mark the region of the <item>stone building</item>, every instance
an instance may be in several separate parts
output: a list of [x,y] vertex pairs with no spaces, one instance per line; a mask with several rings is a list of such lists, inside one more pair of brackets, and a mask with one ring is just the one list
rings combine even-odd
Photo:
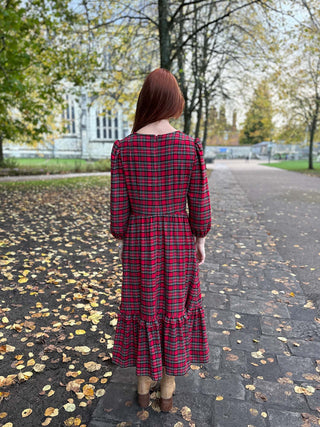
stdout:
[[87,94],[84,89],[79,98],[67,93],[66,96],[67,105],[61,116],[58,120],[63,120],[65,131],[60,135],[44,137],[43,141],[37,145],[4,143],[4,153],[5,157],[14,157],[27,158],[34,157],[57,158],[77,158],[93,160],[106,158],[110,157],[112,146],[115,140],[123,138],[130,133],[127,121],[121,108],[108,108],[97,101],[91,104]]

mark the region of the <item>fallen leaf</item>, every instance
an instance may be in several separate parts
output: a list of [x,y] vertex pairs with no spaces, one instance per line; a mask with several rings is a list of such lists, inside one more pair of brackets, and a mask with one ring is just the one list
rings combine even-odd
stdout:
[[65,411],[70,412],[71,412],[75,411],[76,407],[77,406],[73,403],[68,403],[64,405],[63,406],[65,410]]
[[32,409],[30,408],[28,408],[22,411],[22,416],[23,418],[27,417],[32,413]]
[[140,420],[145,421],[149,416],[149,412],[145,410],[144,410],[137,412],[137,415]]
[[54,417],[58,415],[59,414],[59,410],[57,408],[49,407],[45,410],[45,411],[44,415],[48,417]]
[[184,406],[183,408],[182,406],[181,412],[182,416],[186,421],[190,421],[192,416],[192,413],[190,408],[186,406]]

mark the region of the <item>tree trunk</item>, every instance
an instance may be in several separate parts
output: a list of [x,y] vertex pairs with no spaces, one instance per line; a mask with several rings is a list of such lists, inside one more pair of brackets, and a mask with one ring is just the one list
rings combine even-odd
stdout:
[[202,141],[203,149],[205,149],[208,132],[208,128],[209,110],[209,95],[207,90],[205,90],[205,103],[204,122],[204,128]]
[[[185,74],[184,70],[185,68],[184,51],[179,48],[177,57],[179,73],[178,80],[179,85],[185,101],[185,106],[183,114],[184,123],[183,132],[189,135],[191,124],[191,112],[189,106],[188,88],[187,88],[185,80]],[[182,9],[181,11],[179,23],[179,41],[183,41],[184,23],[184,18],[183,20]]]
[[3,147],[3,138],[1,134],[0,135],[0,166],[2,166],[4,162]]
[[310,132],[309,149],[308,163],[308,167],[309,169],[313,169],[313,147],[314,137],[315,131],[314,120],[313,118]]
[[202,88],[200,84],[199,93],[199,103],[197,111],[197,121],[195,131],[195,137],[198,138],[200,133],[200,128],[202,116],[202,106],[203,102],[202,97]]
[[171,52],[170,31],[169,26],[168,15],[168,0],[158,0],[158,6],[159,28],[159,32],[160,54],[160,64],[161,68],[166,68],[164,69],[170,70],[171,66],[171,58],[170,60]]
[[309,152],[309,161],[308,168],[310,169],[314,169],[313,164],[313,150],[314,136],[316,131],[320,105],[320,98],[318,99],[317,97],[316,101],[316,105],[310,129],[310,133]]
[[191,133],[190,132],[191,124],[191,113],[189,109],[187,108],[185,108],[184,113],[184,128],[183,132],[187,134]]

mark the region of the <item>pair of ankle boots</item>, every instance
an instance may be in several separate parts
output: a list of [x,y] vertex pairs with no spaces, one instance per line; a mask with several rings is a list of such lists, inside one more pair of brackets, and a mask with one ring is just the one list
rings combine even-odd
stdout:
[[[173,395],[175,391],[175,376],[166,375],[164,371],[160,383],[160,407],[161,411],[165,412],[169,412],[172,408],[173,404]],[[138,402],[141,407],[144,408],[148,407],[150,403],[150,391],[157,386],[157,381],[153,381],[150,377],[146,376],[138,376]]]

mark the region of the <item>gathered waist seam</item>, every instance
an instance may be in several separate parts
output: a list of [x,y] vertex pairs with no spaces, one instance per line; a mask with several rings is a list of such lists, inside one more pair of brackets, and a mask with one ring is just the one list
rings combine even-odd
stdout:
[[144,217],[148,217],[167,216],[175,216],[188,217],[186,210],[182,210],[184,211],[166,212],[157,212],[148,214],[146,213],[140,213],[132,211],[130,214],[130,215],[135,216]]

